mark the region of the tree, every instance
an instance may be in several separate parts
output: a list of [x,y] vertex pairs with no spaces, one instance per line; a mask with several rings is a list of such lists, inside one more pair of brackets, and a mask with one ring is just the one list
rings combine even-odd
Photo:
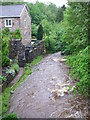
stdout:
[[52,3],[48,5],[44,4],[45,3],[36,2],[35,4],[31,3],[29,3],[27,4],[29,9],[29,13],[30,13],[32,19],[32,23],[37,24],[35,25],[39,25],[41,22],[41,21],[45,19],[49,21],[50,22],[55,22],[56,20],[56,16],[58,9],[55,4],[52,4]]
[[43,27],[43,31],[44,35],[48,35],[49,36],[52,29],[52,23],[47,21],[46,19],[45,19],[41,21],[41,23]]
[[69,6],[65,12],[64,17],[64,22],[65,32],[64,37],[66,41],[68,44],[67,48],[69,48],[70,52],[71,53],[76,52],[87,47],[88,42],[87,44],[88,28],[87,30],[88,22],[88,8],[86,3],[69,3]]
[[90,61],[90,56],[88,50],[90,46],[89,45],[87,41],[88,41],[88,24],[89,20],[88,7],[87,3],[79,3],[81,2],[75,3],[76,2],[72,3],[71,2],[67,5],[69,5],[66,10],[64,15],[63,26],[65,32],[63,32],[62,39],[63,41],[67,43],[67,44],[64,51],[68,56],[69,52],[71,55],[67,57],[67,63],[71,68],[70,72],[70,76],[71,76],[73,80],[76,80],[76,88],[74,90],[74,94],[77,94],[78,91],[80,94],[84,94],[86,97],[88,94],[88,81],[90,77],[88,75],[88,61]]
[[63,19],[63,8],[60,8],[60,6],[57,13],[56,20],[57,22],[61,22]]
[[60,8],[62,8],[64,12],[66,9],[65,5],[64,5]]
[[38,28],[36,24],[31,23],[31,29],[32,33],[31,31],[32,37],[36,38],[37,36],[37,30]]
[[41,24],[40,24],[38,29],[37,36],[37,40],[42,40],[43,36],[43,28]]

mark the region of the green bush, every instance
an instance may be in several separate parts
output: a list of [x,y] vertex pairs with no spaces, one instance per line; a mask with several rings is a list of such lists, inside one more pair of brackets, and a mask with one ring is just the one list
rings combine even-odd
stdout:
[[15,74],[15,70],[13,69],[7,69],[6,72],[7,74],[11,74],[14,78]]
[[72,76],[72,79],[75,80],[76,80],[76,88],[74,89],[74,93],[77,93],[77,90],[80,94],[84,94],[86,97],[88,94],[88,61],[90,60],[90,56],[88,56],[88,47],[87,47],[83,50],[82,50],[77,54],[75,54],[69,57],[68,58],[66,63],[72,68],[70,72],[70,76]]
[[71,54],[75,52],[77,53],[81,50],[85,49],[88,45],[87,38],[88,40],[88,29],[87,29],[89,17],[88,19],[88,7],[87,3],[69,3],[69,7],[66,10],[64,16],[64,20],[62,24],[62,25],[64,29],[63,35],[62,36],[62,40],[67,43],[65,50],[65,51],[68,55],[69,52]]
[[8,66],[10,63],[10,59],[6,56],[2,55],[2,66]]
[[72,76],[72,79],[75,80],[76,80],[76,88],[74,90],[75,95],[77,93],[87,96],[88,94],[88,62],[90,59],[88,53],[88,41],[87,43],[88,37],[88,23],[89,19],[88,14],[88,5],[87,3],[83,3],[77,2],[79,3],[69,3],[64,15],[64,19],[62,23],[63,29],[64,27],[64,32],[62,33],[61,40],[66,43],[65,49],[63,49],[63,50],[66,55],[70,54],[69,58],[68,56],[67,59],[67,63],[70,67],[71,66],[70,76]]
[[62,35],[64,34],[64,30],[65,31],[62,23],[53,23],[53,24],[49,22],[46,20],[42,20],[42,23],[41,21],[43,28],[44,34],[44,38],[47,52],[51,52],[52,53],[58,51],[63,51],[64,50],[66,46],[66,42],[64,40],[63,42]]
[[19,65],[16,63],[12,64],[12,65],[8,70],[7,68],[6,73],[9,73],[13,75],[11,76],[15,76],[15,72],[18,72],[19,70]]
[[8,28],[4,28],[6,29],[2,30],[2,39],[0,39],[0,42],[2,42],[2,66],[8,66],[10,64],[10,60],[8,56],[9,52],[9,48],[10,50],[9,46],[9,42],[12,38],[12,37],[16,39],[21,39],[22,37],[19,29],[15,30],[15,32],[10,32]]
[[11,33],[13,38],[18,39],[22,39],[22,37],[21,33],[19,29],[16,29],[15,32],[13,32]]
[[0,83],[3,83],[1,82],[6,81],[6,77],[5,76],[1,76],[0,74]]
[[29,64],[26,64],[25,68],[26,74],[30,75],[32,72]]
[[8,36],[10,32],[9,29],[10,28],[5,28],[2,32],[3,36]]
[[32,37],[35,37],[36,39],[37,35],[37,32],[38,28],[36,24],[31,23],[31,27],[32,33],[31,31]]
[[10,37],[8,36],[9,32],[9,30],[10,29],[6,28],[2,31],[2,66],[8,66],[10,64],[10,60],[8,56],[9,50],[9,43]]
[[9,68],[15,70],[17,73],[19,70],[19,65],[16,63],[15,63]]
[[2,119],[3,120],[20,120],[18,119],[16,114],[9,114],[5,115]]

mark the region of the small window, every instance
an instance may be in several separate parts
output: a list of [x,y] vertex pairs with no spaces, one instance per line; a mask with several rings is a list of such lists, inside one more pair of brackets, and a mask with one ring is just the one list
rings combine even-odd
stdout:
[[9,20],[9,26],[11,26],[11,20]]
[[26,31],[24,35],[25,39],[26,41],[27,39],[27,33]]
[[12,27],[12,21],[13,20],[9,19],[5,21],[5,27]]
[[8,26],[8,20],[6,20],[6,26]]
[[24,26],[26,29],[26,20],[24,20]]

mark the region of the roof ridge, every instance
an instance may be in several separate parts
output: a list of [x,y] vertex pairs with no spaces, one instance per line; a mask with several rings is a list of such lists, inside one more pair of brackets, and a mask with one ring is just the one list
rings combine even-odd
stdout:
[[8,5],[0,5],[1,6],[11,6],[22,5],[27,5],[25,4],[8,4],[10,5],[6,4]]

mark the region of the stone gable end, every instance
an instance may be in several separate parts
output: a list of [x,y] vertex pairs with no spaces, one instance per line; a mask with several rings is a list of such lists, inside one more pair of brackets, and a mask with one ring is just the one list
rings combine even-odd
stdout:
[[24,45],[29,45],[27,44],[31,43],[31,18],[28,12],[26,7],[24,7],[24,9],[22,13],[21,12],[20,23],[20,29],[23,37],[22,42]]

